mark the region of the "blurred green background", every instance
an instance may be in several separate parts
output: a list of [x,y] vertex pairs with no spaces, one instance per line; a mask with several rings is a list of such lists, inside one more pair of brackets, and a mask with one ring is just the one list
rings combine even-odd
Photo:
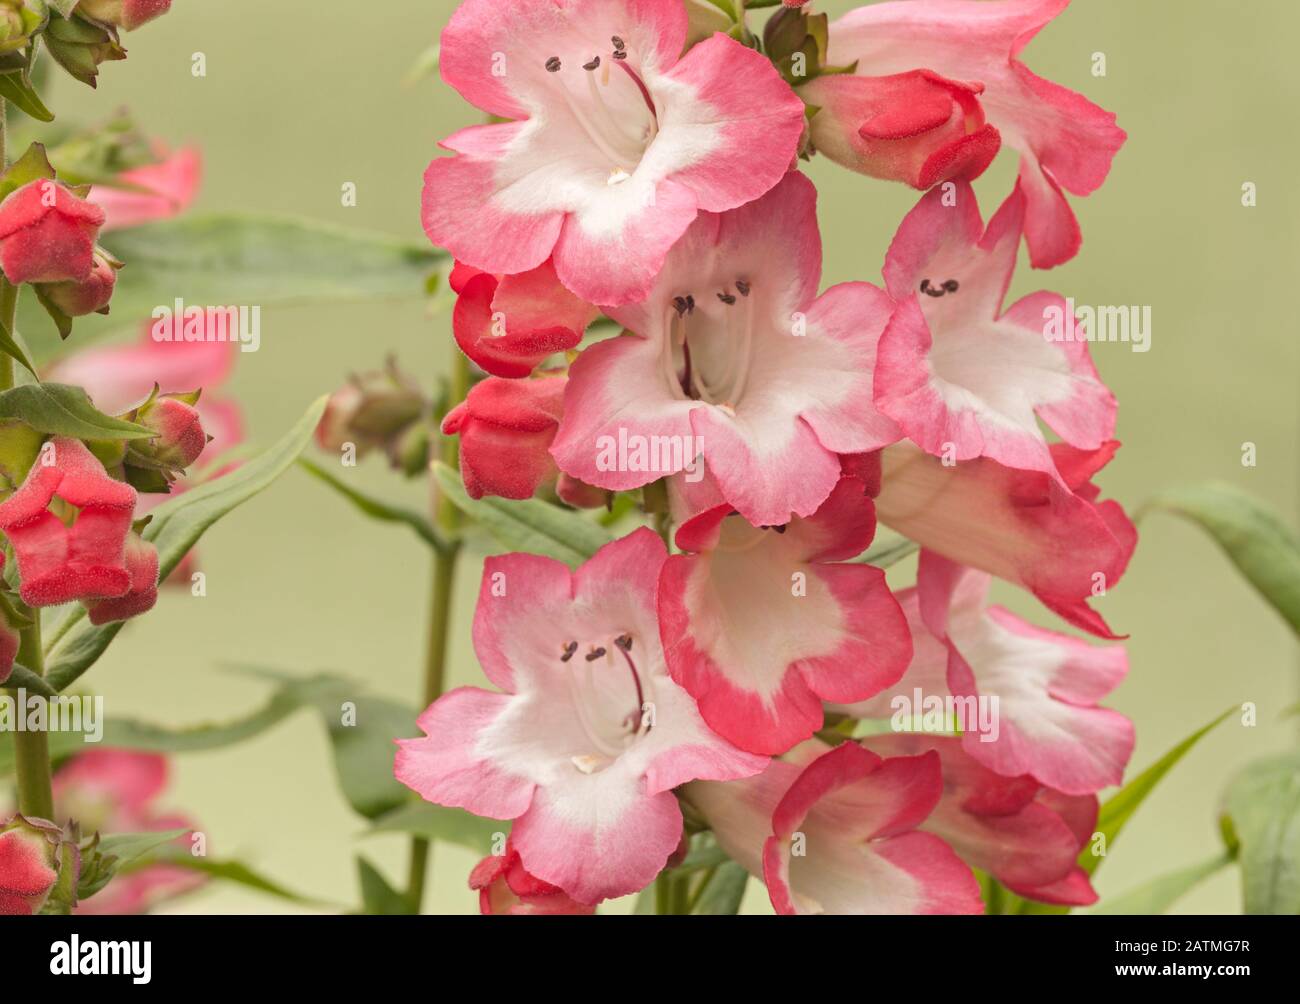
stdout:
[[[1139,355],[1120,343],[1094,346],[1096,365],[1120,398],[1121,454],[1100,479],[1105,493],[1133,509],[1159,488],[1217,478],[1255,492],[1294,524],[1297,505],[1297,206],[1292,171],[1300,149],[1292,123],[1300,96],[1291,43],[1300,20],[1292,0],[1146,0],[1079,0],[1025,51],[1030,67],[1115,111],[1130,137],[1102,190],[1074,203],[1086,239],[1079,258],[1047,274],[1018,271],[1012,297],[1046,286],[1085,304],[1151,305],[1153,350]],[[48,103],[63,117],[91,122],[127,105],[145,128],[174,144],[200,143],[208,170],[197,210],[273,211],[418,238],[421,175],[440,138],[478,115],[436,79],[406,87],[403,76],[455,7],[450,0],[395,0],[367,5],[298,0],[178,0],[171,14],[128,38],[129,61],[105,66],[97,93],[59,76]],[[168,592],[148,620],[129,627],[87,681],[107,698],[107,712],[179,725],[241,714],[264,700],[265,687],[222,672],[223,664],[249,662],[302,671],[329,669],[358,677],[375,692],[406,700],[418,693],[428,587],[427,555],[407,532],[362,521],[338,498],[297,470],[216,528],[201,545],[208,597]],[[1144,522],[1140,547],[1125,581],[1100,603],[1113,626],[1130,634],[1131,674],[1111,703],[1137,721],[1137,769],[1231,704],[1257,702],[1259,726],[1225,725],[1205,740],[1158,790],[1115,846],[1098,882],[1103,895],[1214,852],[1218,795],[1234,770],[1256,755],[1284,749],[1296,736],[1278,714],[1297,697],[1296,648],[1288,631],[1198,529],[1159,514]],[[354,854],[362,849],[400,883],[407,863],[404,839],[368,836],[337,792],[323,729],[304,712],[257,740],[228,751],[177,757],[167,803],[199,819],[215,857],[239,856],[298,890],[336,901],[357,901]],[[450,323],[415,296],[405,302],[265,309],[261,352],[241,356],[234,385],[256,442],[270,443],[317,397],[393,351],[410,371],[435,376],[448,358]],[[827,282],[878,278],[885,247],[916,193],[817,162],[807,169],[820,187]],[[439,845],[426,910],[473,912],[477,903],[464,884],[475,855]],[[467,638],[480,556],[471,554],[458,587],[451,684],[481,681]],[[281,911],[283,904],[230,886],[215,886],[171,909],[183,912]],[[1232,912],[1240,907],[1237,875],[1226,871],[1179,904],[1184,912]],[[397,480],[375,459],[350,473],[374,492],[421,505],[424,486]],[[1015,160],[1006,153],[978,185],[987,215],[1010,189]],[[1009,589],[1000,598],[1045,624],[1054,618]],[[1258,207],[1241,206],[1241,185],[1258,185]],[[1240,450],[1257,443],[1258,467],[1243,468]],[[357,184],[357,207],[340,205],[345,182]],[[207,77],[189,72],[195,52],[207,54]],[[1107,55],[1107,76],[1090,73],[1096,52]],[[747,905],[767,908],[754,882]],[[836,14],[854,5],[836,1],[820,5]]]

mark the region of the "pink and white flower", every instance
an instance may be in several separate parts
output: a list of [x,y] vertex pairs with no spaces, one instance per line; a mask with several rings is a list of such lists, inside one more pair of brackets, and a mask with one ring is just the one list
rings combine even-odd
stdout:
[[[1056,473],[1039,418],[1070,444],[1082,450],[1095,450],[1113,437],[1117,404],[1092,365],[1086,338],[1076,337],[1064,298],[1049,292],[1032,293],[1003,311],[1003,301],[1013,273],[1027,205],[1020,183],[984,229],[973,189],[963,181],[950,192],[937,188],[925,195],[903,221],[889,249],[884,270],[885,286],[898,305],[878,344],[874,392],[876,406],[927,452],[958,461],[984,456],[1010,467]],[[1047,338],[1049,316],[1058,316],[1067,327],[1061,338]]]
[[796,748],[785,760],[775,760],[760,776],[725,784],[696,782],[685,789],[686,798],[705,815],[722,849],[752,873],[763,877],[776,912],[783,914],[895,914],[982,913],[979,885],[968,867],[942,839],[920,829],[940,801],[942,784],[938,753],[884,759],[853,742],[831,749],[814,739]]
[[680,843],[683,816],[671,789],[693,779],[731,780],[760,772],[767,759],[737,750],[708,730],[689,695],[666,674],[655,614],[657,580],[667,552],[654,532],[644,528],[601,549],[574,573],[556,560],[518,553],[487,559],[472,633],[483,670],[501,692],[465,687],[452,691],[431,705],[418,720],[425,738],[399,740],[394,775],[427,800],[493,818],[515,820],[510,839],[528,872],[585,905],[637,891],[651,882]]
[[1013,470],[986,458],[949,465],[906,442],[884,450],[882,489],[875,502],[879,520],[928,549],[959,564],[982,570],[1029,590],[1049,608],[1075,626],[1104,638],[1116,638],[1103,617],[1089,606],[1089,599],[1103,595],[1120,580],[1136,545],[1137,531],[1117,501],[1098,501],[1099,490],[1089,480],[1112,457],[1119,444],[1113,442],[1096,451],[1080,451],[1059,442],[1049,447],[1060,478],[1040,472]]
[[676,543],[689,554],[669,556],[659,586],[660,631],[670,675],[695,698],[706,724],[737,746],[756,753],[779,754],[811,736],[823,724],[822,700],[849,703],[875,694],[899,680],[912,656],[906,621],[879,568],[846,562],[866,549],[875,533],[875,510],[860,481],[844,477],[815,515],[778,527],[754,528],[725,504],[705,512],[678,528]]
[[644,297],[669,250],[700,212],[721,212],[754,200],[775,185],[792,163],[804,124],[804,106],[762,55],[724,35],[713,35],[681,55],[689,27],[682,0],[517,0],[505,6],[492,0],[466,0],[454,13],[440,40],[442,78],[482,111],[509,121],[462,129],[441,144],[457,156],[434,160],[425,177],[423,216],[427,236],[463,262],[493,274],[525,273],[553,257],[558,278],[574,293],[593,304],[621,304]]
[[[561,469],[591,485],[625,491],[682,471],[701,457],[726,500],[754,525],[779,525],[815,513],[840,480],[839,453],[868,452],[900,438],[895,424],[875,411],[871,393],[876,344],[891,308],[887,293],[867,283],[842,283],[817,296],[822,260],[814,186],[794,171],[763,198],[723,215],[702,215],[672,251],[647,301],[609,312],[632,333],[593,344],[573,364],[565,400],[565,418],[551,450]],[[647,465],[611,464],[605,445],[634,440],[678,444],[671,457]]]
[[1017,894],[1042,902],[1073,906],[1089,906],[1098,899],[1087,874],[1076,862],[1094,829],[1097,810],[1096,796],[1067,796],[1044,788],[1030,776],[1007,778],[989,770],[964,751],[960,738],[916,733],[892,733],[863,738],[862,744],[882,757],[915,756],[933,750],[940,758],[944,794],[921,828],[944,839],[969,866],[988,872]]
[[965,753],[991,771],[1008,778],[1031,776],[1045,786],[1069,795],[1090,795],[1105,787],[1120,784],[1134,745],[1133,723],[1119,713],[1097,705],[1127,674],[1127,658],[1123,646],[1100,646],[1031,625],[1000,606],[987,606],[988,576],[959,567],[931,553],[923,552],[917,587],[900,596],[913,636],[914,660],[897,685],[871,700],[841,709],[859,718],[888,718],[896,700],[920,693],[923,700],[956,698],[953,706],[968,710],[985,701],[997,721],[964,721],[960,743]]
[[1081,243],[1080,229],[1064,192],[1085,196],[1101,186],[1126,135],[1115,123],[1115,117],[1077,93],[1034,75],[1017,57],[1039,30],[1069,5],[1069,0],[893,0],[859,8],[830,23],[827,62],[838,67],[855,63],[858,76],[876,77],[925,68],[947,79],[983,85],[979,100],[988,123],[999,131],[1005,144],[1021,154],[1019,178],[1027,199],[1025,232],[1033,267],[1054,267],[1074,257]]

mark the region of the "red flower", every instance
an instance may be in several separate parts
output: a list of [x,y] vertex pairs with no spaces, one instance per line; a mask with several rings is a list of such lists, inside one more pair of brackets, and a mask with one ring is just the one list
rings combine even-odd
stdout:
[[461,472],[467,493],[474,499],[489,495],[512,499],[528,499],[542,484],[554,479],[558,473],[549,452],[562,412],[566,377],[544,376],[537,379],[513,380],[492,377],[475,386],[461,403],[445,417],[442,427],[444,434],[461,436]]
[[127,592],[119,597],[85,602],[91,623],[98,626],[109,622],[125,620],[149,611],[155,605],[158,595],[159,559],[156,548],[137,534],[133,533],[127,539],[125,550],[125,563],[130,576],[130,586]]
[[[132,575],[125,562],[125,546],[136,499],[135,489],[110,477],[98,459],[78,440],[58,436],[48,442],[22,485],[0,507],[0,530],[8,537],[16,556],[21,580],[20,597],[30,606],[49,606],[82,599],[105,599],[122,597],[132,589]],[[71,526],[65,524],[49,507],[56,497],[77,511]]]

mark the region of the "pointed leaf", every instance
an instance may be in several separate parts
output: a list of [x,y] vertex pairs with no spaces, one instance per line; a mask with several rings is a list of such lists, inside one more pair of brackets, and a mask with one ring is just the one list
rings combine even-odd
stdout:
[[135,440],[153,438],[157,433],[143,426],[107,415],[99,411],[82,388],[54,383],[32,383],[0,391],[0,419],[18,419],[42,433],[86,440]]
[[464,490],[459,474],[439,461],[432,467],[439,488],[452,503],[488,531],[499,543],[513,551],[521,551],[555,558],[572,566],[580,564],[613,538],[609,531],[596,522],[575,511],[567,510],[536,499],[517,501],[488,497],[477,500],[471,499]]
[[299,464],[303,469],[339,493],[361,512],[379,521],[405,524],[433,549],[440,551],[446,550],[448,546],[428,519],[420,513],[379,500],[353,487],[310,460],[301,457]]
[[1242,869],[1245,913],[1300,916],[1300,754],[1293,752],[1256,761],[1235,777],[1228,788],[1224,810]]
[[1192,520],[1208,532],[1252,585],[1283,617],[1296,633],[1300,635],[1300,538],[1258,500],[1242,490],[1226,483],[1209,483],[1169,491],[1157,497],[1146,507],[1165,510]]

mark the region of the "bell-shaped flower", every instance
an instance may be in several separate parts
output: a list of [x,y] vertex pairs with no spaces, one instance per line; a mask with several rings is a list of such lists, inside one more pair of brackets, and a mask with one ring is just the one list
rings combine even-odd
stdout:
[[457,156],[433,160],[425,176],[423,219],[428,237],[463,262],[496,275],[527,272],[553,257],[556,272],[565,286],[590,303],[619,305],[645,296],[668,251],[700,211],[721,212],[754,200],[775,185],[793,162],[804,125],[804,106],[762,55],[721,33],[681,54],[688,32],[688,14],[681,0],[518,0],[504,5],[492,0],[467,0],[458,7],[441,37],[442,78],[482,111],[507,121],[461,129],[441,144]]
[[712,729],[746,751],[778,755],[811,736],[823,723],[822,701],[864,700],[898,681],[911,658],[911,643],[905,619],[879,568],[847,562],[868,548],[875,531],[874,508],[860,481],[845,477],[813,517],[795,519],[781,527],[754,528],[726,505],[706,511],[678,528],[676,543],[686,554],[669,556],[659,586],[660,630],[670,675],[695,698],[704,719]]
[[125,549],[125,564],[130,577],[130,584],[127,592],[119,597],[83,600],[90,622],[95,625],[126,620],[147,612],[156,604],[158,594],[159,558],[156,547],[133,532],[127,539]]
[[202,176],[202,157],[198,148],[186,147],[172,153],[160,149],[157,161],[126,170],[117,175],[109,183],[94,185],[87,199],[105,211],[104,232],[128,228],[173,217],[189,207],[198,191]]
[[690,696],[666,674],[655,612],[656,587],[667,550],[654,532],[643,528],[602,548],[575,572],[553,559],[523,553],[487,559],[472,633],[482,669],[500,691],[463,687],[442,696],[419,717],[424,738],[399,740],[395,776],[427,800],[492,818],[515,820],[510,839],[528,872],[585,905],[634,892],[649,884],[677,848],[683,831],[681,811],[672,789],[693,779],[728,780],[761,772],[767,760],[736,749],[708,729]]
[[815,513],[840,480],[839,453],[865,452],[898,440],[897,426],[874,409],[871,390],[876,344],[891,308],[886,292],[866,283],[844,283],[817,295],[821,271],[821,245],[816,219],[816,192],[810,180],[794,171],[763,198],[724,215],[703,215],[672,251],[652,293],[644,303],[609,311],[631,333],[599,342],[584,351],[571,367],[563,423],[551,449],[561,469],[587,483],[613,490],[629,490],[672,474],[697,483],[706,470],[728,502],[754,525],[779,525]]
[[1040,418],[1066,442],[1081,450],[1096,450],[1113,437],[1117,404],[1091,362],[1087,340],[1077,333],[1063,297],[1045,291],[1028,295],[1003,311],[1003,299],[1011,281],[1027,206],[1020,184],[984,229],[973,189],[965,182],[928,192],[902,222],[888,252],[884,272],[887,289],[898,305],[878,344],[874,387],[875,405],[922,448],[951,462],[986,456],[1012,468],[1057,472],[1039,422]]
[[[933,750],[940,756],[944,793],[922,828],[944,839],[969,866],[989,873],[1017,894],[1039,901],[1072,906],[1087,906],[1098,900],[1087,875],[1076,863],[1080,852],[1092,835],[1097,809],[1096,796],[1066,796],[1045,788],[1029,775],[1009,779],[993,772],[966,753],[959,738],[912,732],[874,735],[861,740],[864,746],[883,757],[914,756]],[[1077,832],[1080,821],[1085,832]]]
[[914,661],[897,685],[869,701],[841,709],[859,718],[887,718],[904,708],[921,717],[931,703],[957,715],[963,750],[978,763],[1004,777],[1031,776],[1041,784],[1069,795],[1091,795],[1103,788],[1120,784],[1134,745],[1133,723],[1117,712],[1098,704],[1127,674],[1127,658],[1123,646],[1100,646],[1029,624],[1000,606],[987,606],[988,576],[960,568],[931,553],[923,553],[917,586],[900,597],[913,634]]
[[1064,193],[1085,196],[1101,186],[1126,135],[1115,123],[1115,117],[1081,95],[1032,73],[1017,57],[1039,30],[1070,4],[1068,0],[895,0],[856,9],[830,23],[827,64],[838,66],[854,65],[856,75],[875,77],[925,69],[949,79],[983,85],[979,100],[986,121],[1001,134],[1003,144],[1021,153],[1019,178],[1027,199],[1025,231],[1033,267],[1048,268],[1073,258],[1081,243],[1080,228]]
[[765,881],[774,908],[781,914],[964,914],[984,912],[978,883],[970,869],[942,839],[921,829],[943,795],[938,753],[884,759],[851,741],[831,749],[816,739],[801,744],[758,776],[725,784],[697,782],[685,788],[685,797],[706,819],[719,843],[728,855]]
[[875,509],[881,522],[937,554],[1022,586],[1071,624],[1104,638],[1116,638],[1103,617],[1089,606],[1089,599],[1102,596],[1120,580],[1136,545],[1137,531],[1117,501],[1097,501],[1099,491],[1089,480],[1112,457],[1119,444],[1112,442],[1095,451],[1080,451],[1059,442],[1049,447],[1060,478],[1040,472],[1013,470],[986,458],[948,465],[907,442],[890,447],[882,453],[883,479]]
[[[125,561],[125,549],[137,496],[134,488],[109,476],[100,461],[78,440],[57,436],[47,443],[22,485],[0,507],[0,531],[8,537],[16,556],[21,583],[19,591],[22,601],[35,608],[73,601],[120,598],[133,589],[133,575]],[[57,501],[75,512],[71,527],[49,507]]]

